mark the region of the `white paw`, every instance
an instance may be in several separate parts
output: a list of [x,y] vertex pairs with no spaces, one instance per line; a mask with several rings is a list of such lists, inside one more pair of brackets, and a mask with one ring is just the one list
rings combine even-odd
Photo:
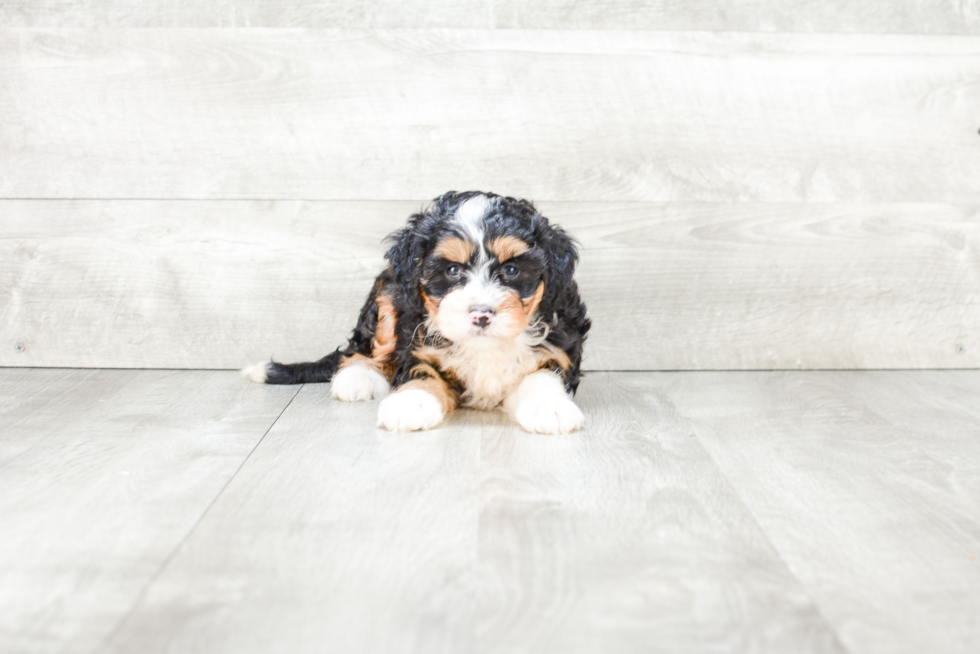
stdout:
[[572,432],[582,427],[584,423],[584,415],[573,401],[562,395],[543,398],[537,398],[521,403],[514,412],[514,416],[518,423],[526,430],[533,433],[550,434],[563,434]]
[[503,408],[514,417],[523,428],[529,432],[548,434],[568,433],[582,427],[584,423],[584,416],[566,392],[562,380],[554,372],[541,370],[528,375],[515,390],[504,401]]
[[268,371],[271,366],[271,361],[267,362],[261,362],[254,365],[243,368],[240,372],[241,376],[249,378],[252,381],[256,383],[265,383],[267,378]]
[[442,421],[444,414],[441,402],[429,392],[419,389],[407,389],[395,393],[384,399],[379,405],[377,425],[391,431],[403,432],[429,429],[436,426]]
[[358,401],[369,401],[373,399],[380,399],[388,395],[389,386],[385,377],[376,371],[359,365],[350,365],[335,373],[331,383],[331,395],[339,400],[351,402]]

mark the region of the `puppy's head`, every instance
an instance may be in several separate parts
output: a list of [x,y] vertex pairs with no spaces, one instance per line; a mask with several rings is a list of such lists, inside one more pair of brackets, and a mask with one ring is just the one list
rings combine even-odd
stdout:
[[556,301],[571,279],[577,257],[573,244],[560,228],[554,227],[527,202],[478,192],[460,193],[450,192],[436,199],[428,210],[411,218],[407,227],[395,235],[396,242],[387,255],[399,284],[406,294],[416,294],[425,314],[427,326],[454,342],[516,338],[533,322],[536,314],[549,315],[547,308]]

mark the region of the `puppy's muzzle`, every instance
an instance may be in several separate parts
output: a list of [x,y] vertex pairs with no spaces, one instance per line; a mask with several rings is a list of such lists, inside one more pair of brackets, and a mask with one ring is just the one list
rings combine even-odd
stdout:
[[487,305],[471,306],[469,313],[472,325],[483,329],[489,325],[494,314],[494,310]]

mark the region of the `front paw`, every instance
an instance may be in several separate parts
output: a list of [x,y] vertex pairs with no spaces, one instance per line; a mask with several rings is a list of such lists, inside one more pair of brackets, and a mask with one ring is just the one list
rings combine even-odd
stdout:
[[545,398],[530,398],[519,405],[514,413],[514,417],[527,432],[546,434],[563,434],[572,432],[582,427],[584,423],[584,415],[574,402],[562,394]]
[[358,365],[351,365],[342,369],[335,374],[331,383],[331,393],[336,399],[349,402],[360,401],[368,401],[384,397],[388,394],[389,386],[384,376],[374,370]]
[[429,392],[419,389],[404,389],[387,397],[379,404],[377,426],[392,431],[402,432],[431,429],[441,423],[444,414],[441,402]]

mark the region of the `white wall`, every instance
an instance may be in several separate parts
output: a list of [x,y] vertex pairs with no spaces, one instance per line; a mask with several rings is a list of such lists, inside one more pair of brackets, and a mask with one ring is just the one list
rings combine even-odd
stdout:
[[595,323],[585,362],[591,369],[679,369],[976,367],[980,364],[980,4],[973,2],[645,2],[290,2],[47,2],[0,4],[0,209],[0,366],[233,367],[271,354],[282,360],[317,358],[343,342],[382,259],[382,238],[427,200],[449,189],[479,189],[527,197],[582,241],[579,280]]

